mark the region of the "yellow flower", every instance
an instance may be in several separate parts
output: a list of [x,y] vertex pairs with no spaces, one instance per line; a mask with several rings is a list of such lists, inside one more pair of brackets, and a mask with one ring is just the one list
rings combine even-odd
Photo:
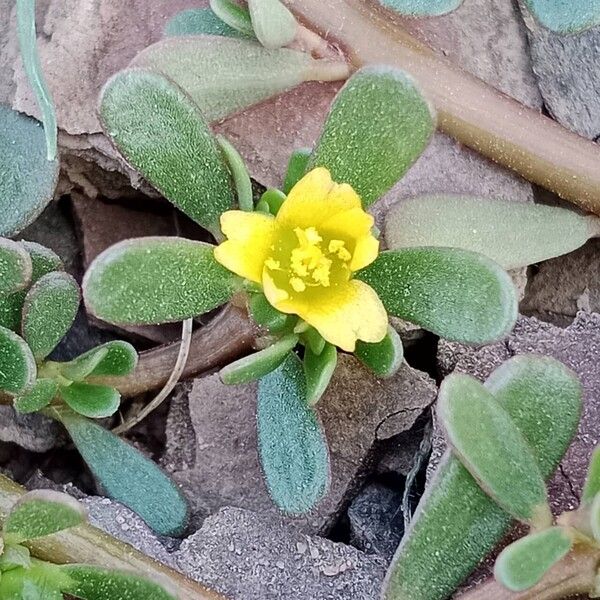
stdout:
[[215,249],[215,257],[218,262],[240,276],[262,285],[265,296],[274,307],[284,313],[297,315],[319,332],[324,339],[346,351],[353,352],[357,340],[373,343],[381,341],[387,332],[387,314],[376,292],[364,282],[352,278],[352,274],[373,262],[378,254],[379,242],[372,234],[373,218],[362,209],[360,198],[349,184],[335,184],[326,168],[316,168],[301,179],[292,189],[275,217],[259,212],[228,211],[221,216],[221,228],[227,239]]

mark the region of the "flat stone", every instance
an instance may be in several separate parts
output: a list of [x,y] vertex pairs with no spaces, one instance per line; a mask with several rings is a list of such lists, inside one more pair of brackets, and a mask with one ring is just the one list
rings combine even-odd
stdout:
[[175,556],[180,569],[189,576],[218,590],[231,600],[373,600],[380,589],[386,566],[382,559],[366,555],[355,548],[318,537],[304,535],[285,526],[271,515],[261,515],[237,508],[224,508],[205,521],[201,529],[183,542]]
[[[182,450],[182,442],[189,440],[188,415],[177,401],[167,424],[167,452],[162,462],[182,487],[191,501],[197,522],[224,506],[236,506],[270,514],[278,514],[264,484],[258,455],[256,433],[256,384],[224,386],[216,374],[194,380],[188,397],[189,417],[195,436],[193,454],[188,450]],[[353,357],[341,353],[335,375],[329,389],[317,406],[328,440],[331,453],[332,483],[330,493],[310,515],[296,518],[289,517],[285,521],[309,534],[327,531],[350,497],[359,487],[380,443],[410,428],[417,418],[436,396],[436,386],[427,375],[404,365],[397,375],[387,380],[378,380]],[[194,463],[187,468],[180,468],[189,462],[192,455]]]
[[54,421],[38,414],[21,415],[16,412],[12,406],[0,406],[0,442],[13,442],[26,449],[35,452],[45,452],[53,448],[58,442],[61,432],[60,426]]
[[537,23],[522,2],[521,4],[523,18],[527,27],[534,72],[546,107],[552,116],[564,126],[589,139],[597,139],[600,135],[600,70],[597,66],[600,62],[600,26],[579,34],[573,35],[560,35],[545,28]]

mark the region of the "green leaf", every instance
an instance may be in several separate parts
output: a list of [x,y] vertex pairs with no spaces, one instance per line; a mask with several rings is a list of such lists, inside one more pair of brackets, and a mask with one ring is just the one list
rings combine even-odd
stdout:
[[241,285],[240,279],[216,262],[213,255],[214,245],[173,237],[149,237],[123,241],[112,246],[99,255],[90,265],[82,284],[85,303],[89,311],[100,319],[116,324],[153,324],[179,321],[205,313],[227,302]]
[[36,380],[32,387],[28,389],[22,394],[15,398],[13,403],[15,408],[19,413],[26,414],[36,412],[44,408],[50,404],[57,394],[58,390],[58,384],[55,380],[48,378],[41,378]]
[[120,403],[120,393],[114,388],[109,386],[75,382],[68,386],[61,386],[59,391],[61,397],[72,410],[84,416],[95,419],[108,417],[114,414],[118,410]]
[[8,329],[0,326],[0,390],[13,395],[18,395],[34,383],[36,376],[36,365],[34,357],[28,345],[20,336]]
[[392,249],[396,248],[428,246],[461,248],[484,254],[507,269],[525,266],[571,252],[582,245],[594,234],[590,219],[570,210],[537,204],[455,196],[426,196],[399,202],[386,215],[385,237],[388,247]]
[[587,476],[581,498],[582,503],[588,504],[592,502],[596,496],[596,495],[600,493],[600,446],[595,448],[590,460]]
[[[234,195],[229,173],[213,136],[198,107],[181,89],[159,74],[136,69],[120,72],[107,82],[102,92],[100,113],[106,133],[114,142],[127,161],[136,169],[162,194],[191,218],[214,234],[219,235],[219,218],[221,213],[233,207]],[[180,40],[167,40],[170,44]]]
[[380,0],[382,4],[404,15],[425,17],[426,16],[439,16],[450,12],[456,9],[462,4],[463,0]]
[[136,449],[94,422],[65,409],[56,415],[65,426],[79,452],[108,496],[126,505],[140,516],[153,530],[162,535],[180,535],[186,527],[188,518],[188,504],[179,489],[160,469],[151,459],[147,458]]
[[563,34],[578,33],[600,24],[600,0],[585,0],[574,2],[567,0],[525,0],[527,6],[542,25],[553,31]]
[[274,370],[284,361],[287,355],[291,352],[298,342],[298,336],[294,334],[290,334],[283,337],[275,343],[260,351],[249,355],[230,364],[221,369],[219,375],[222,381],[226,384],[241,384],[256,380],[266,375]]
[[25,288],[29,285],[32,275],[32,262],[28,252],[22,245],[5,238],[0,238],[0,295],[8,294],[16,292]]
[[236,30],[249,36],[254,37],[254,32],[249,12],[246,8],[241,6],[232,0],[209,0],[210,7],[217,17],[225,23]]
[[268,490],[275,504],[283,511],[289,514],[302,514],[311,510],[325,494],[329,486],[330,473],[327,443],[316,413],[306,402],[306,384],[302,364],[295,354],[289,354],[280,367],[259,381],[257,415],[259,452]]
[[35,0],[17,0],[17,30],[20,53],[24,68],[42,114],[45,132],[48,161],[55,161],[57,153],[57,136],[58,130],[55,110],[52,98],[45,81],[37,49],[37,39],[35,19]]
[[217,140],[229,169],[235,185],[238,207],[242,210],[250,212],[254,210],[253,193],[252,184],[248,170],[241,156],[232,144],[223,136],[218,135]]
[[215,35],[229,37],[240,37],[244,38],[248,36],[224,23],[210,8],[203,9],[202,8],[185,10],[178,13],[168,21],[165,27],[164,35],[168,37],[174,37],[188,35]]
[[217,121],[278,94],[305,81],[320,80],[326,81],[344,79],[348,74],[348,68],[345,63],[322,59],[314,59],[309,54],[290,49],[268,50],[255,41],[220,37],[186,37],[165,39],[148,47],[135,57],[131,65],[159,72],[177,84],[198,106],[208,121]]
[[309,160],[311,156],[312,150],[311,148],[300,148],[292,152],[288,164],[283,186],[283,192],[287,195],[296,184],[303,177],[306,172]]
[[517,319],[517,294],[511,279],[501,267],[483,255],[459,249],[426,247],[402,249],[384,252],[367,268],[356,275],[375,289],[389,313],[418,325],[446,339],[471,344],[482,344],[500,340],[509,333]]
[[278,49],[291,43],[295,38],[298,27],[298,25],[292,13],[278,0],[248,0],[248,7],[253,29],[260,43],[265,47],[269,49]]
[[435,118],[433,109],[412,80],[406,73],[386,66],[364,67],[350,78],[334,100],[320,137],[310,161],[309,168],[321,166],[328,168],[334,181],[351,185],[362,199],[363,205],[367,207],[382,196],[399,180],[422,153],[435,129]]
[[43,129],[37,121],[14,111],[5,105],[0,105],[0,155],[2,159],[2,168],[0,172],[0,236],[12,237],[35,220],[52,199],[58,176],[58,160],[47,161]]
[[250,313],[253,319],[259,326],[264,327],[273,333],[279,332],[287,327],[290,323],[291,317],[275,309],[271,303],[267,299],[265,295],[261,293],[251,294],[248,302]]
[[268,208],[268,212],[273,215],[277,215],[278,212],[286,198],[285,194],[279,190],[275,188],[269,188],[261,195],[259,203],[265,202]]
[[31,287],[25,299],[22,318],[22,332],[34,355],[38,359],[44,358],[54,349],[71,327],[78,310],[80,299],[79,287],[71,275],[64,272],[52,272],[42,277]]
[[325,392],[333,375],[337,362],[337,348],[331,344],[327,343],[319,354],[314,353],[310,346],[306,346],[303,363],[306,381],[306,401],[309,406],[315,406]]
[[542,531],[530,534],[511,544],[502,551],[495,562],[494,573],[496,580],[512,592],[518,592],[527,590],[539,582],[550,568],[568,554],[573,544],[573,540],[568,530],[561,527],[553,527]]
[[[417,509],[410,526],[397,552],[395,560],[387,575],[384,596],[385,600],[444,600],[453,594],[459,585],[497,544],[507,531],[512,522],[511,518],[487,496],[456,457],[447,453],[442,460]],[[491,375],[484,385],[515,421],[537,458],[544,478],[549,478],[570,444],[578,426],[582,402],[581,385],[571,371],[554,359],[532,355],[521,355],[508,360]]]
[[404,353],[402,341],[398,333],[390,326],[388,326],[388,331],[385,337],[381,342],[375,343],[369,343],[358,341],[356,345],[355,356],[377,376],[383,378],[391,377],[396,373],[401,366],[404,358]]
[[438,415],[445,428],[449,443],[463,464],[483,489],[494,501],[515,518],[538,529],[550,526],[553,520],[548,503],[545,483],[535,457],[515,422],[497,400],[479,381],[465,374],[455,373],[450,375],[441,384],[438,399]]
[[164,586],[144,578],[137,574],[108,570],[93,566],[85,565],[63,565],[58,568],[71,579],[71,584],[64,588],[63,591],[72,595],[90,600],[177,600],[176,592],[167,592]]
[[6,572],[15,568],[22,567],[27,569],[31,567],[32,562],[30,552],[26,547],[19,544],[10,543],[12,544],[5,544],[2,553],[0,556],[0,573]]
[[61,364],[61,373],[68,379],[79,381],[89,376],[112,376],[117,377],[127,375],[134,371],[138,360],[138,355],[135,349],[130,343],[119,340],[114,340],[96,347],[81,355],[68,363]]
[[73,498],[65,494],[49,490],[34,490],[22,495],[10,511],[4,523],[3,532],[6,538],[10,539],[10,543],[17,543],[50,535],[58,532],[84,523],[86,519],[86,514],[82,506]]
[[591,504],[589,512],[589,522],[593,537],[598,543],[600,540],[600,494],[596,494]]
[[70,581],[68,577],[60,571],[60,567],[53,564],[40,561],[36,561],[28,568],[19,567],[3,573],[0,579],[0,599],[5,600],[63,600],[61,589],[69,585]]
[[[315,355],[320,355],[326,347],[326,341],[313,326],[309,326],[306,330],[302,332],[302,338],[305,343]],[[307,325],[303,322],[300,322],[300,326],[304,326]]]

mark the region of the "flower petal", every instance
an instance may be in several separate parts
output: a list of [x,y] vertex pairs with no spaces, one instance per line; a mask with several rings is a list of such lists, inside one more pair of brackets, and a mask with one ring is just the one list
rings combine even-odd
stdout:
[[370,232],[368,235],[364,236],[357,241],[350,264],[351,271],[357,271],[365,267],[374,262],[378,255],[379,251],[379,241]]
[[371,229],[374,223],[374,218],[359,206],[347,210],[339,211],[322,222],[319,229],[324,233],[334,237],[341,237],[345,239],[351,238],[357,240],[371,233]]
[[223,233],[228,239],[215,248],[214,253],[215,259],[228,269],[240,276],[260,284],[262,276],[263,266],[271,251],[278,229],[277,223],[273,217],[263,213],[239,211],[226,211],[221,217],[221,228]]
[[298,312],[299,316],[318,330],[325,340],[348,352],[354,351],[357,340],[373,343],[380,342],[385,336],[387,332],[388,320],[386,311],[375,291],[369,286],[358,280],[351,280],[347,284],[336,289],[328,290],[320,302],[302,306]]

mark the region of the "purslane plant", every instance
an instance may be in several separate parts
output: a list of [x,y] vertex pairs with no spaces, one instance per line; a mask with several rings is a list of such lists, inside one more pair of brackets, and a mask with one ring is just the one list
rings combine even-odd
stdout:
[[[71,327],[80,303],[79,287],[73,278],[62,270],[62,264],[58,256],[47,248],[31,242],[15,242],[0,238],[0,270],[3,289],[0,295],[0,390],[9,396],[16,411],[22,414],[40,412],[62,423],[106,493],[139,513],[154,529],[163,534],[179,534],[185,526],[187,517],[187,504],[176,487],[152,461],[92,420],[111,416],[119,409],[121,395],[114,387],[97,383],[95,379],[108,376],[118,378],[133,372],[137,362],[137,353],[130,343],[117,340],[100,345],[67,362],[58,362],[47,358]],[[153,493],[147,494],[150,485]]]

